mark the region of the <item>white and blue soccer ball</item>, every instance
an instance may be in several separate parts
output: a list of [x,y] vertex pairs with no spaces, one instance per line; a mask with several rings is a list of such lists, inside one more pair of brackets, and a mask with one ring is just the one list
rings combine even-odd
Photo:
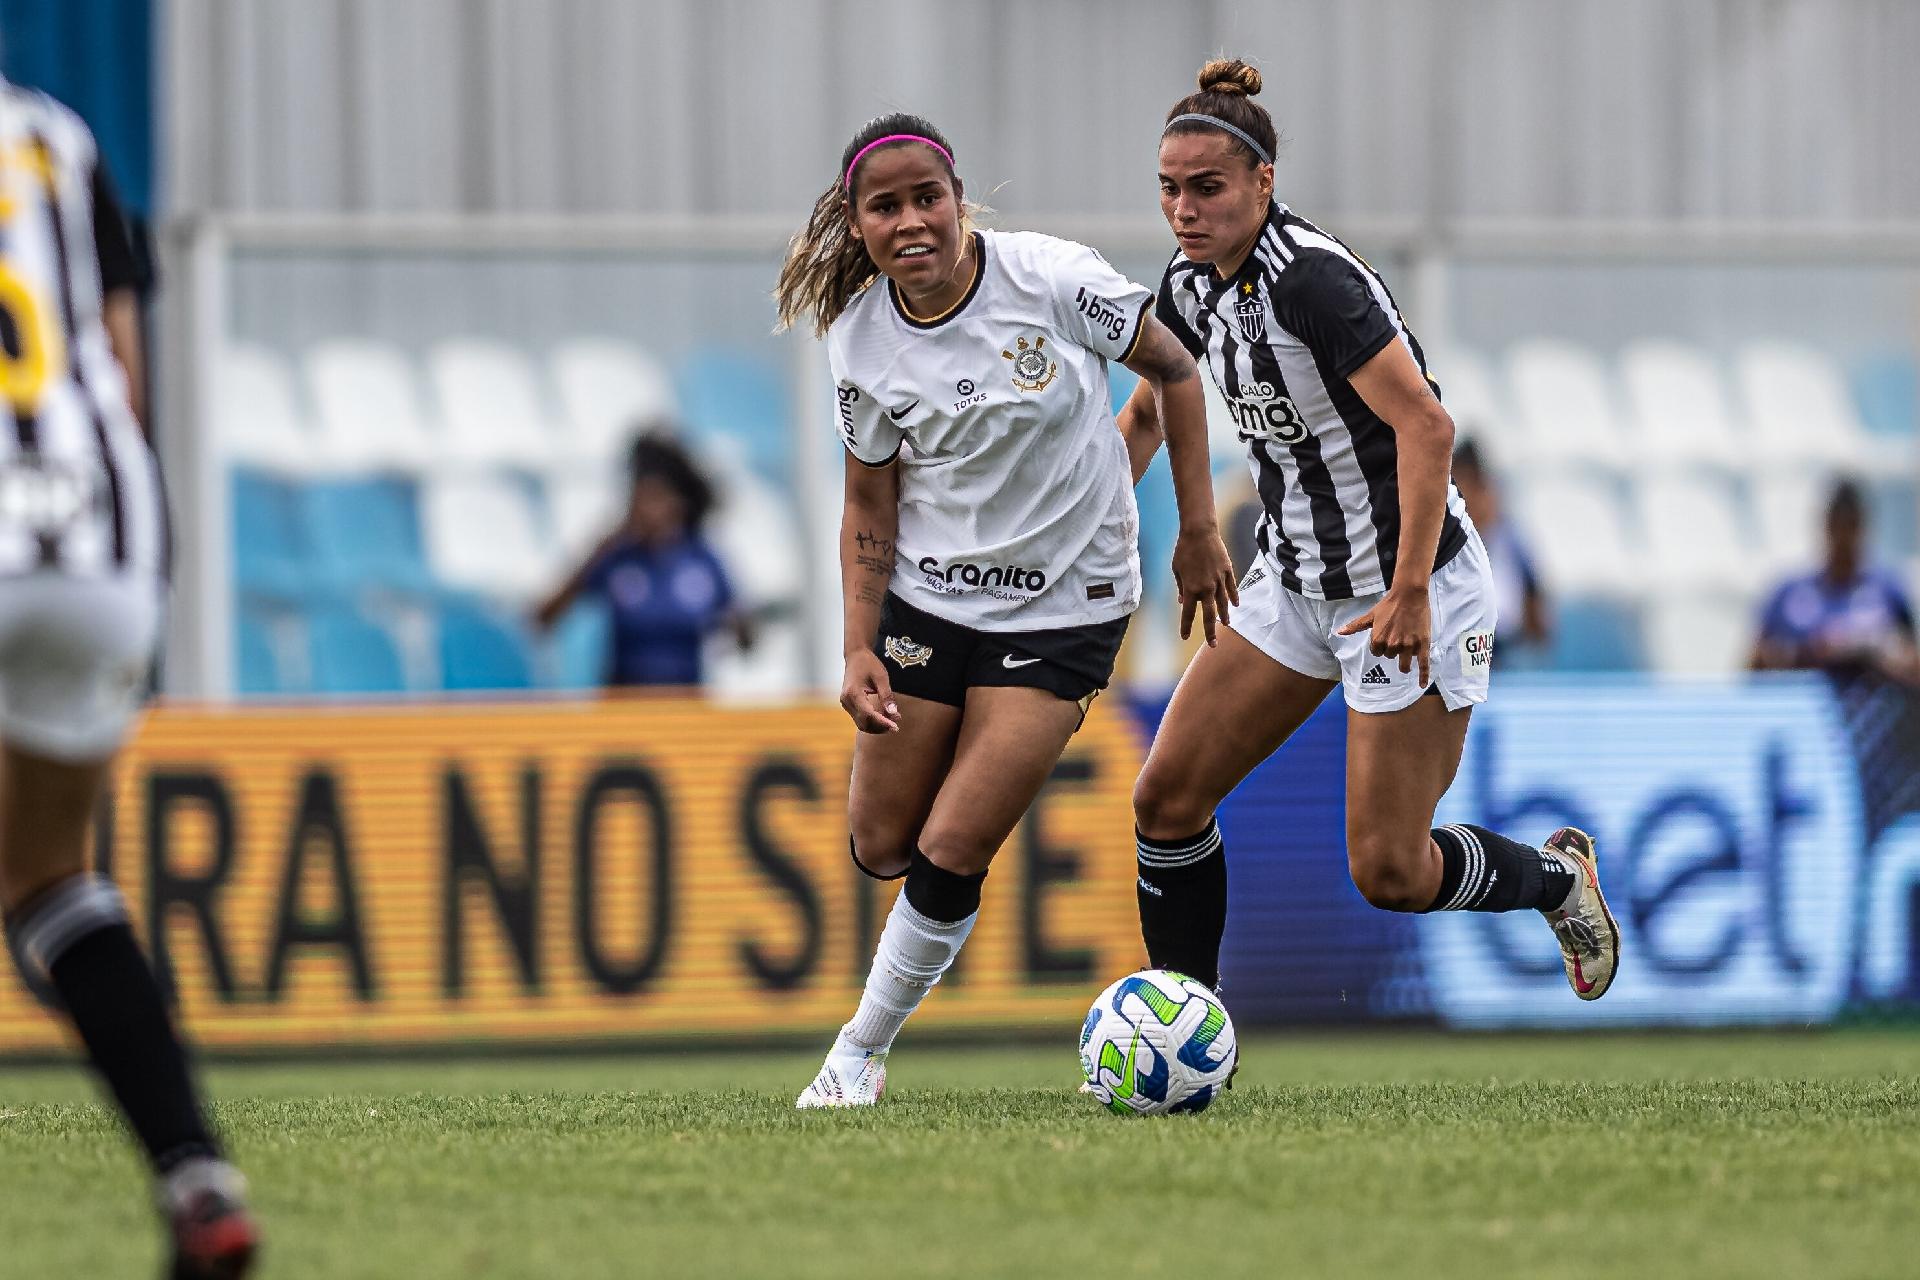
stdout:
[[1237,1039],[1225,1007],[1213,991],[1195,979],[1170,970],[1145,969],[1120,979],[1105,989],[1095,1001],[1082,1028],[1079,1051],[1088,1090],[1097,1101],[1118,1114],[1162,1114],[1200,1111],[1210,1104],[1232,1074],[1237,1063]]

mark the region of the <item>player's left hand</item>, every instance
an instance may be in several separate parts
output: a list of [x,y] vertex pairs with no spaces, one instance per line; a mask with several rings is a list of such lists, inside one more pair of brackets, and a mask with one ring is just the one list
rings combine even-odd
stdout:
[[1183,641],[1190,636],[1196,608],[1201,614],[1206,642],[1210,647],[1217,643],[1217,625],[1228,621],[1231,607],[1238,605],[1237,576],[1216,525],[1203,530],[1181,531],[1177,538],[1172,559],[1172,569],[1181,608],[1180,636]]
[[1431,607],[1426,587],[1405,589],[1395,586],[1371,610],[1340,628],[1337,634],[1346,636],[1370,630],[1370,649],[1373,654],[1397,657],[1399,670],[1405,674],[1416,662],[1422,687],[1430,683]]

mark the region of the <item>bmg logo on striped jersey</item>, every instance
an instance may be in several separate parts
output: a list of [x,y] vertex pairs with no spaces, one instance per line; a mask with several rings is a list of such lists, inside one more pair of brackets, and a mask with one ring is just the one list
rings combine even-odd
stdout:
[[1308,425],[1292,400],[1267,381],[1244,383],[1241,394],[1224,397],[1235,423],[1237,436],[1242,443],[1268,440],[1289,445],[1303,441],[1309,433]]

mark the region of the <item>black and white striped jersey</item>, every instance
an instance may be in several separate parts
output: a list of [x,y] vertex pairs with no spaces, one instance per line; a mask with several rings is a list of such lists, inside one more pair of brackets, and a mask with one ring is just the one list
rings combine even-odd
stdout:
[[105,176],[93,137],[77,115],[45,95],[0,81],[0,490],[0,576],[44,571],[82,575],[162,570],[163,528],[157,470],[143,432],[130,410],[125,373],[112,351],[103,317],[103,294],[138,283],[126,223]]
[[[1425,358],[1380,276],[1342,243],[1276,202],[1254,251],[1230,279],[1220,279],[1211,265],[1175,254],[1160,287],[1155,313],[1198,359],[1204,359],[1250,450],[1253,478],[1264,509],[1256,540],[1271,569],[1285,587],[1313,598],[1339,600],[1382,592],[1390,585],[1400,536],[1396,443],[1393,430],[1367,406],[1347,378],[1392,341],[1404,341],[1425,373]],[[1464,504],[1450,483],[1435,568],[1447,563],[1465,542],[1469,525]]]

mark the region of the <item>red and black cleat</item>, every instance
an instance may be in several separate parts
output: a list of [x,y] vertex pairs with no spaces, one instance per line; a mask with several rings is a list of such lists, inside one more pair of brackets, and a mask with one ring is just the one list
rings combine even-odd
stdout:
[[239,1280],[248,1275],[259,1244],[259,1232],[245,1202],[244,1179],[225,1162],[203,1161],[203,1168],[177,1171],[166,1192],[173,1247],[170,1280]]

